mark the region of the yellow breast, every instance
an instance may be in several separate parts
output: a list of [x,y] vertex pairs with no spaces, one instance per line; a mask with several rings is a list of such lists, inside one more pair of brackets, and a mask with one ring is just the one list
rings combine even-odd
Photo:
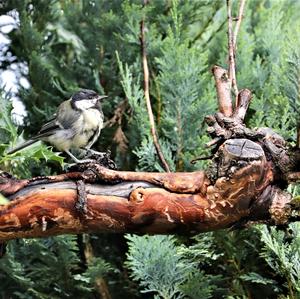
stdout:
[[81,126],[76,128],[76,132],[77,132],[73,138],[72,145],[72,147],[79,148],[86,147],[87,145],[91,145],[96,141],[103,126],[103,116],[99,110],[95,109],[90,109],[83,111],[81,116],[79,116],[83,119],[77,123]]
[[83,119],[84,121],[83,131],[88,130],[93,130],[99,127],[100,127],[101,130],[103,126],[103,119],[102,115],[100,111],[96,109],[90,109],[83,111]]

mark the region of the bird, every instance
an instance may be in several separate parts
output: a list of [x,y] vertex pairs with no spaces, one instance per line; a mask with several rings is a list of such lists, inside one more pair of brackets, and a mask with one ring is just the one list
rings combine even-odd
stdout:
[[87,89],[82,89],[72,95],[70,99],[64,101],[60,104],[54,117],[44,124],[36,135],[31,137],[29,140],[9,151],[8,154],[13,154],[40,140],[50,144],[60,151],[64,152],[70,156],[72,160],[76,163],[90,162],[90,160],[81,160],[75,157],[70,151],[72,149],[80,149],[94,153],[95,154],[102,154],[90,149],[91,147],[97,140],[103,127],[104,117],[100,101],[108,96],[99,96],[95,91]]

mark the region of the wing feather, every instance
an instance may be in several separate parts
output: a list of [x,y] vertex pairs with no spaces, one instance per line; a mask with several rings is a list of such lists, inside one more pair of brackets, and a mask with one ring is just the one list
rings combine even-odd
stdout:
[[58,109],[57,116],[49,121],[43,125],[41,129],[37,134],[38,135],[33,136],[32,139],[39,139],[41,138],[50,136],[60,129],[69,129],[73,128],[73,124],[78,120],[80,116],[80,112],[75,110],[71,107],[70,101],[65,101],[60,105]]

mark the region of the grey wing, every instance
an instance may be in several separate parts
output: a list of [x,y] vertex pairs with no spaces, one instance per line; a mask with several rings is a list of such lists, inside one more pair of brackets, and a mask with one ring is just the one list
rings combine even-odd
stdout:
[[65,101],[59,106],[57,116],[49,121],[45,124],[43,125],[41,129],[36,136],[35,136],[31,139],[39,139],[45,137],[51,136],[53,134],[58,130],[63,129],[61,130],[66,129],[66,130],[72,128],[72,125],[78,120],[80,116],[80,112],[73,109],[72,108],[69,101]]
[[79,110],[75,110],[71,105],[71,104],[70,100],[63,102],[60,106],[58,110],[57,116],[56,120],[60,127],[64,129],[69,129],[74,127],[74,123],[78,121],[82,116]]
[[61,128],[58,123],[56,118],[53,118],[45,124],[44,124],[40,130],[37,134],[30,139],[39,139],[45,137],[47,137],[53,134],[56,130]]

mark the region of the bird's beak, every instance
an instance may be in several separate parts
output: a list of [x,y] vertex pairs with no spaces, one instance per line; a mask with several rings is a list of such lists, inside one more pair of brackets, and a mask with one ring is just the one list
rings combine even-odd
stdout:
[[104,99],[108,97],[109,96],[104,95],[102,96],[98,96],[97,100],[98,98],[98,101],[102,101]]

